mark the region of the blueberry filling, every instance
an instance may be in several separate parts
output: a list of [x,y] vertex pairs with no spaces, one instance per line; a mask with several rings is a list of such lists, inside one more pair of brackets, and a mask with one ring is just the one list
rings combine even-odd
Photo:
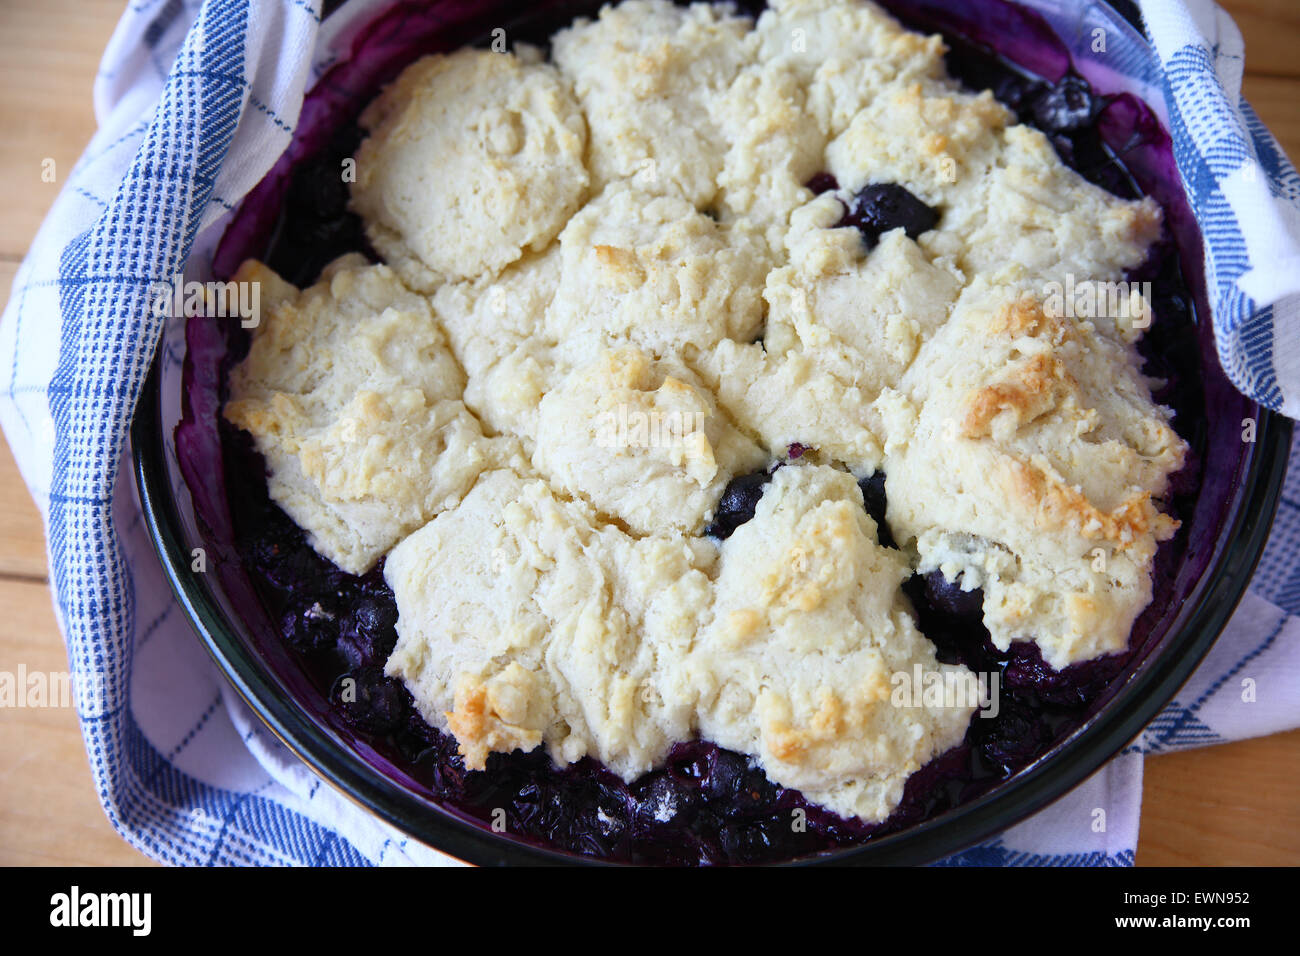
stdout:
[[339,638],[339,630],[336,614],[322,607],[321,601],[315,600],[308,607],[292,609],[282,617],[282,631],[286,641],[299,650],[305,652],[325,650],[336,646]]
[[969,620],[980,620],[982,615],[983,593],[981,589],[962,590],[960,573],[954,581],[949,581],[942,571],[936,570],[928,573],[923,576],[926,597],[931,605],[954,617]]
[[756,507],[771,476],[771,470],[762,470],[738,476],[729,481],[719,501],[712,520],[705,528],[705,534],[720,539],[726,539],[740,526],[754,517]]
[[838,189],[838,182],[835,176],[828,172],[823,171],[815,174],[805,183],[805,187],[817,195]]
[[294,173],[266,260],[267,265],[287,280],[300,287],[311,284],[323,268],[340,255],[350,252],[361,252],[373,261],[379,261],[365,237],[361,218],[348,210],[349,187],[343,176],[344,161],[353,155],[363,138],[359,127],[350,123],[324,149]]
[[1092,123],[1098,111],[1098,104],[1087,81],[1077,75],[1066,75],[1061,80],[1030,100],[1034,123],[1042,130],[1054,133],[1076,133]]
[[373,734],[387,734],[398,728],[406,718],[410,699],[409,693],[399,680],[385,676],[382,667],[366,666],[349,671],[337,679],[330,692],[331,701],[352,728]]
[[338,649],[351,665],[355,667],[384,665],[396,645],[397,637],[396,629],[397,611],[391,592],[385,585],[358,599],[351,608],[351,613],[340,630]]
[[869,249],[876,245],[881,235],[896,228],[903,228],[910,239],[915,239],[936,226],[940,218],[939,212],[921,200],[901,185],[889,183],[867,185],[854,196],[838,226],[853,226],[858,229]]
[[945,62],[949,74],[973,91],[990,90],[998,100],[1014,112],[1019,121],[1036,127],[1046,134],[1060,158],[1087,180],[1122,198],[1137,198],[1141,194],[1120,158],[1103,141],[1097,127],[1098,120],[1109,100],[1095,94],[1085,79],[1069,72],[1054,84],[1028,73],[994,51],[955,35],[943,33],[948,49]]
[[865,509],[876,523],[878,542],[884,547],[898,547],[886,520],[887,506],[885,472],[877,470],[870,477],[859,479],[858,484],[863,496]]
[[1016,697],[1008,696],[1000,702],[1000,714],[987,730],[979,734],[979,747],[982,757],[994,765],[1009,771],[1016,767],[1023,766],[1044,750],[1051,739],[1051,730],[1026,703]]
[[633,824],[651,832],[664,825],[679,826],[688,825],[697,813],[702,800],[700,793],[693,787],[684,786],[665,771],[659,771],[646,775],[631,788]]
[[[246,436],[222,424],[224,458],[237,544],[282,637],[332,704],[340,722],[404,767],[432,797],[487,822],[504,807],[511,835],[577,853],[636,862],[686,864],[767,862],[826,851],[903,829],[986,792],[1044,753],[1077,726],[1130,658],[1125,654],[1082,663],[1058,672],[1047,666],[1033,643],[1016,643],[1005,653],[993,647],[981,622],[979,591],[965,592],[938,573],[915,576],[904,585],[922,632],[934,642],[940,659],[1001,677],[998,717],[973,719],[963,744],[932,761],[910,778],[892,818],[877,826],[837,818],[771,782],[743,756],[700,740],[676,745],[663,768],[627,785],[590,759],[559,769],[542,750],[490,755],[485,772],[466,772],[454,739],[427,725],[402,682],[386,677],[382,668],[396,641],[397,608],[379,568],[361,577],[346,575],[314,552],[299,529],[268,499],[262,462]],[[977,89],[992,88],[999,99],[1049,135],[1064,161],[1092,181],[1124,197],[1138,195],[1124,166],[1104,145],[1095,126],[1101,102],[1077,76],[1052,85],[1016,70],[995,54],[948,38],[950,71]],[[299,165],[264,261],[301,287],[310,284],[328,261],[349,250],[373,256],[355,216],[347,212],[339,164],[354,151],[361,134],[350,125],[313,159]],[[1183,373],[1198,366],[1189,295],[1173,247],[1154,249],[1149,269],[1156,280],[1156,322],[1141,345],[1149,373],[1168,380],[1156,400],[1188,412],[1202,402],[1195,378]],[[857,227],[870,247],[885,232],[901,226],[913,239],[937,224],[940,214],[898,184],[876,184],[854,197],[843,224]],[[723,539],[752,516],[772,472],[760,471],[729,482],[707,533]],[[886,522],[885,474],[879,472],[860,482],[866,509],[876,520],[882,544],[894,544]],[[1197,467],[1175,477],[1172,510],[1184,514],[1195,501]],[[834,176],[821,172],[806,184],[815,194],[839,188]],[[804,813],[804,829],[791,828],[794,810]],[[1177,422],[1194,430],[1200,423],[1194,413]],[[241,357],[238,344],[227,358],[228,367]],[[990,82],[971,79],[981,69]]]

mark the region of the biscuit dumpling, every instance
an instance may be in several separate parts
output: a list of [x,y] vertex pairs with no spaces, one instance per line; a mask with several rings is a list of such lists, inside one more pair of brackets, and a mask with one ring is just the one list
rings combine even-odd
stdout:
[[[315,285],[302,291],[282,288],[256,328],[248,355],[230,376],[230,398],[223,412],[227,420],[251,433],[267,464],[269,494],[309,536],[316,550],[350,573],[366,572],[385,551],[463,495],[486,464],[507,443],[487,438],[461,400],[465,380],[424,300],[406,290],[387,266],[367,264],[361,256],[346,256],[329,265]],[[251,262],[241,268],[236,281],[282,281],[262,264]]]
[[886,440],[884,468],[889,477],[888,522],[899,542],[916,548],[920,573],[938,570],[965,590],[983,588],[983,620],[996,647],[1005,651],[1013,641],[1034,640],[1046,662],[1056,669],[1127,648],[1133,623],[1152,598],[1152,571],[1158,544],[1172,537],[1179,524],[1159,507],[1171,475],[1183,466],[1188,446],[1170,427],[1170,411],[1154,403],[1132,352],[1089,322],[1052,315],[1033,297],[1007,300],[1005,293],[975,287],[894,388],[886,389],[877,402]]
[[750,21],[726,9],[698,3],[685,7],[663,0],[629,0],[605,6],[595,20],[580,20],[553,38],[553,55],[558,68],[570,79],[590,125],[590,160],[594,190],[612,182],[631,181],[646,191],[677,196],[704,210],[719,191],[717,180],[727,146],[719,117],[724,96],[742,66],[750,59]]
[[685,367],[669,361],[656,361],[635,349],[604,350],[595,361],[574,371],[541,401],[534,465],[560,488],[591,501],[600,511],[619,519],[638,535],[666,531],[692,533],[701,530],[730,479],[768,464],[767,452],[734,427],[717,407],[707,389]]
[[371,242],[411,287],[430,292],[442,282],[497,273],[528,250],[541,251],[551,242],[584,199],[589,181],[583,158],[587,143],[586,123],[563,78],[525,46],[520,54],[470,50],[427,56],[408,67],[362,114],[360,122],[369,135],[357,152],[352,205],[363,219]]
[[[712,620],[701,632],[689,662],[697,691],[701,735],[727,748],[754,755],[774,782],[799,789],[812,800],[841,814],[874,821],[886,818],[900,800],[907,777],[936,756],[960,743],[979,700],[979,690],[966,667],[938,663],[934,645],[918,631],[900,585],[910,572],[901,552],[879,545],[875,524],[864,508],[862,494],[852,475],[831,467],[796,463],[777,468],[758,502],[753,518],[738,527],[720,546]],[[936,703],[918,693],[896,693],[920,674],[922,684],[937,683],[954,691]]]
[[662,762],[673,742],[694,736],[694,703],[685,663],[699,618],[706,613],[712,596],[708,572],[715,555],[711,546],[698,537],[662,535],[638,541],[599,521],[589,505],[557,496],[545,482],[500,469],[484,474],[463,501],[403,541],[388,558],[384,571],[399,610],[397,646],[387,662],[387,674],[403,679],[426,721],[453,734],[469,769],[482,769],[489,752],[544,747],[561,766],[591,755],[628,781]]

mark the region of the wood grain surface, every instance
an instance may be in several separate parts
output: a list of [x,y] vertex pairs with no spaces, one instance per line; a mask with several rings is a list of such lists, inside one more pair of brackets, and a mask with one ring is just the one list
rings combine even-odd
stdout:
[[[15,272],[59,186],[94,131],[90,86],[99,60],[124,6],[119,0],[0,0],[0,302],[6,302]],[[1155,757],[1147,761],[1138,865],[1297,865],[1300,858],[1300,731],[1196,751]],[[74,713],[69,708],[0,708],[0,864],[137,865],[151,862],[114,833],[98,803]],[[51,606],[42,524],[7,447],[0,443],[0,671],[66,671],[66,658]],[[1300,152],[1300,0],[1228,0],[1224,3],[1243,31],[1247,45],[1245,94],[1293,158]],[[58,175],[56,183],[41,182],[42,162],[53,158]]]

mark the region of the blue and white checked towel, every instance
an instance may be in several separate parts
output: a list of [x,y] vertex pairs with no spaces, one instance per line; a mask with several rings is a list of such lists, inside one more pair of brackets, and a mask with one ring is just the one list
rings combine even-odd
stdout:
[[[47,526],[52,589],[77,686],[97,689],[76,700],[96,789],[112,823],[133,845],[161,861],[192,864],[336,864],[452,862],[364,813],[334,792],[280,745],[241,704],[207,657],[172,598],[143,527],[125,451],[128,424],[162,325],[147,306],[149,285],[180,272],[194,247],[262,177],[289,141],[305,90],[343,51],[350,31],[387,0],[354,0],[321,25],[318,0],[132,0],[107,50],[93,92],[100,129],[67,181],[18,274],[0,329],[0,421]],[[1182,168],[1208,243],[1208,275],[1222,361],[1235,383],[1259,402],[1296,418],[1300,411],[1300,187],[1294,170],[1240,95],[1243,43],[1231,20],[1207,0],[1146,0],[1142,4],[1162,64],[1138,64],[1163,90]],[[1198,673],[1139,741],[1065,799],[983,846],[956,856],[953,863],[1132,864],[1141,798],[1142,754],[1270,733],[1300,725],[1300,459],[1293,455],[1284,503],[1252,590]],[[1244,680],[1254,681],[1254,702],[1243,701]],[[1097,807],[1107,811],[1104,832],[1095,829]],[[1032,6],[1059,8],[1061,0],[1033,0]]]

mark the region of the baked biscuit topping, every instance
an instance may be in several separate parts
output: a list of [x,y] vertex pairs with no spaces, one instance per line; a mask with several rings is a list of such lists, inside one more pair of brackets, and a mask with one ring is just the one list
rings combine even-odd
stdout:
[[[310,535],[315,548],[349,573],[364,573],[389,549],[446,507],[458,501],[490,461],[508,458],[515,452],[506,441],[485,438],[479,423],[461,401],[465,379],[424,299],[406,290],[386,266],[368,264],[361,256],[345,256],[331,265],[314,287],[271,304],[255,330],[248,357],[232,372],[225,418],[254,435],[267,463],[270,496]],[[251,263],[243,268],[235,281],[259,281],[266,268]]]
[[407,681],[427,721],[456,734],[468,767],[480,770],[489,750],[546,745],[557,763],[570,763],[590,754],[629,780],[660,762],[673,742],[693,736],[694,692],[684,663],[711,598],[710,570],[717,558],[712,544],[694,535],[662,535],[638,540],[600,519],[589,505],[558,496],[545,481],[504,470],[486,473],[461,503],[403,541],[388,557],[385,572],[401,611],[398,641],[387,670]]
[[657,530],[698,532],[731,477],[767,465],[768,454],[728,422],[709,393],[684,366],[654,361],[642,352],[627,349],[603,352],[590,365],[577,369],[541,400],[533,464],[557,488],[590,501],[596,508],[640,535],[653,535]]
[[702,627],[689,666],[699,690],[699,733],[725,747],[757,755],[770,778],[841,814],[873,821],[884,820],[901,798],[906,777],[962,738],[977,701],[968,699],[938,706],[901,706],[894,693],[902,676],[919,671],[938,680],[972,676],[963,666],[936,663],[934,646],[916,630],[909,603],[898,588],[910,572],[901,552],[878,545],[876,525],[864,510],[861,492],[852,476],[832,467],[794,464],[777,469],[759,502],[753,519],[739,527],[721,546],[710,625]]
[[726,339],[750,340],[762,330],[762,284],[771,265],[769,249],[745,222],[721,225],[680,196],[648,193],[626,183],[611,184],[570,221],[559,238],[561,272],[557,291],[546,314],[544,331],[566,355],[588,356],[598,346],[628,342],[660,356],[693,354]]
[[353,203],[365,220],[370,241],[410,285],[429,292],[445,279],[466,279],[501,270],[527,250],[540,250],[551,242],[585,197],[589,180],[583,161],[587,143],[586,124],[565,82],[531,50],[523,47],[518,56],[466,49],[450,55],[427,57],[410,66],[362,115],[361,124],[371,134],[358,151]]
[[984,589],[984,622],[998,648],[1005,650],[1013,640],[1034,640],[1054,668],[1125,649],[1133,622],[1151,598],[1150,570],[1158,543],[1171,537],[1178,525],[1154,504],[1166,491],[1168,476],[1182,466],[1186,447],[1154,406],[1131,351],[1086,321],[1049,316],[1033,299],[1015,298],[974,285],[897,385],[877,401],[887,436],[883,468],[890,477],[888,521],[900,542],[914,541],[921,572],[938,569],[968,590]]
[[[326,557],[353,573],[384,563],[400,615],[387,673],[406,682],[424,719],[455,736],[467,768],[482,769],[490,752],[543,748],[560,765],[593,756],[627,781],[662,765],[672,744],[701,737],[753,757],[771,779],[842,815],[879,822],[899,804],[907,776],[962,740],[977,702],[895,698],[901,674],[959,683],[976,675],[938,660],[900,586],[914,573],[937,573],[966,591],[981,590],[983,619],[997,648],[1032,640],[1055,669],[1125,649],[1135,618],[1150,601],[1155,550],[1177,527],[1159,504],[1186,451],[1143,376],[1134,346],[1150,313],[1136,292],[1122,314],[1068,315],[1051,305],[1051,289],[1074,282],[1117,283],[1141,263],[1163,227],[1154,202],[1119,200],[1064,166],[1047,140],[986,93],[969,93],[944,74],[942,41],[905,30],[873,4],[851,0],[778,0],[754,23],[728,6],[628,0],[555,35],[548,64],[536,48],[432,55],[412,65],[365,111],[352,202],[385,266],[339,259],[313,287],[298,292],[251,263],[245,278],[266,277],[275,300],[232,379],[226,417],[252,434],[269,467],[271,494]],[[888,475],[887,536],[864,507],[863,483],[880,497]]]
[[610,183],[632,181],[646,191],[679,196],[700,209],[712,202],[718,190],[718,174],[727,146],[720,128],[719,105],[742,65],[750,59],[747,40],[751,22],[723,8],[701,3],[682,8],[664,0],[633,0],[605,8],[595,21],[581,20],[552,38],[553,60],[569,81],[587,119],[591,142],[588,161],[595,191]]

